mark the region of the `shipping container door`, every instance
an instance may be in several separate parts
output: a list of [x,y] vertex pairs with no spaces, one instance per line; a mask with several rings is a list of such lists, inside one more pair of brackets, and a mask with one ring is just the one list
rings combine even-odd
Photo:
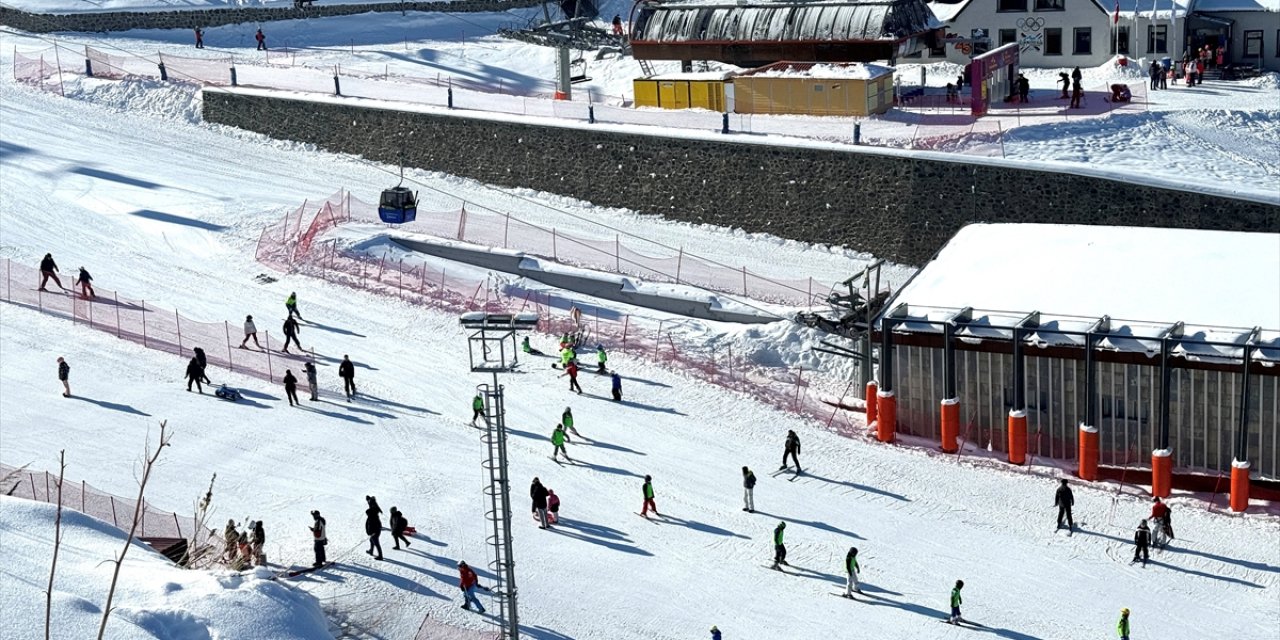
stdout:
[[635,80],[633,84],[634,88],[634,105],[637,107],[659,107],[658,82],[650,80]]

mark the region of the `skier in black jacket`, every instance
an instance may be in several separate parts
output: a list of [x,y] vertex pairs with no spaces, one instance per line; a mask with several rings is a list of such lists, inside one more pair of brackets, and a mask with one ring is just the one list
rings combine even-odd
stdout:
[[798,436],[793,430],[789,430],[787,436],[784,450],[783,463],[779,470],[783,470],[788,468],[787,459],[789,455],[796,466],[796,474],[800,473],[801,469],[797,456],[800,451],[800,442]]
[[1056,491],[1055,498],[1055,504],[1058,508],[1057,526],[1059,529],[1063,527],[1064,516],[1069,529],[1074,530],[1074,524],[1072,514],[1072,508],[1074,503],[1072,491],[1069,487],[1067,479],[1062,479],[1060,485]]
[[531,494],[533,510],[537,515],[540,523],[539,529],[546,529],[550,526],[548,520],[547,512],[548,506],[548,491],[542,484],[539,478],[535,477],[531,485]]
[[286,341],[282,350],[283,353],[289,353],[289,346],[290,342],[297,346],[299,352],[303,350],[297,337],[300,330],[298,321],[291,315],[283,322],[282,331],[286,337]]
[[283,378],[283,382],[288,400],[290,406],[300,405],[297,395],[297,385],[298,381],[291,370],[287,370]]
[[39,288],[40,291],[47,291],[46,286],[48,280],[53,279],[60,289],[65,289],[57,276],[58,268],[50,253],[47,253],[41,261],[39,268],[42,276]]
[[756,476],[746,465],[742,469],[743,476],[744,496],[744,505],[743,510],[749,513],[754,513],[754,508],[753,491],[756,484]]
[[[370,546],[366,553],[372,556],[377,560],[382,560],[383,556],[380,544],[380,536],[383,526],[380,516],[382,512],[373,496],[366,496],[368,507],[366,513],[365,531],[369,538]],[[374,553],[375,548],[377,552],[375,556]]]
[[195,347],[193,350],[194,356],[199,364],[201,372],[201,379],[203,383],[211,384],[211,382],[207,376],[207,358],[204,350],[200,347]]
[[1149,559],[1149,547],[1151,539],[1150,532],[1146,520],[1141,520],[1135,532],[1134,540],[1135,544],[1135,552],[1133,560],[1134,563],[1141,561],[1144,567]]
[[58,367],[58,378],[61,382],[64,388],[63,397],[70,397],[71,395],[69,385],[69,373],[70,367],[63,357],[57,357]]
[[199,393],[203,393],[201,382],[203,375],[203,369],[196,357],[192,357],[186,369],[187,383],[187,390],[190,391],[192,383],[195,384]]
[[356,392],[356,388],[354,382],[354,365],[347,355],[344,355],[343,360],[338,369],[338,373],[344,382],[344,389],[349,403]]

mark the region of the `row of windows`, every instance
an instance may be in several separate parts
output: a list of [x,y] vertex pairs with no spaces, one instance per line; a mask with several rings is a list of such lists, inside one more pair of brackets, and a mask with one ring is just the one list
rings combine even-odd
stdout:
[[[1146,53],[1167,54],[1169,50],[1168,25],[1160,24],[1147,26]],[[1063,28],[1047,28],[1043,30],[1042,54],[1046,56],[1063,56]],[[1264,31],[1244,31],[1244,56],[1246,60],[1264,57]],[[1087,27],[1073,29],[1073,55],[1092,55],[1092,29]],[[1130,55],[1130,27],[1122,25],[1110,33],[1112,54]],[[1017,29],[999,29],[998,34],[998,46],[1017,41]],[[945,43],[929,49],[929,57],[946,57]],[[1280,28],[1276,33],[1276,42],[1273,55],[1280,58]],[[977,55],[988,50],[982,45],[976,45],[973,54]],[[919,52],[908,57],[921,57]]]
[[[998,12],[1027,12],[1029,4],[1028,0],[998,0],[997,9]],[[1033,6],[1035,11],[1065,11],[1065,0],[1034,0]]]

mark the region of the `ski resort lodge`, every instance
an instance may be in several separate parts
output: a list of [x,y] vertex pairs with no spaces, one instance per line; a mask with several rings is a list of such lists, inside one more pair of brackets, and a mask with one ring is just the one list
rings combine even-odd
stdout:
[[1031,456],[1075,461],[1084,480],[1126,472],[1131,482],[1150,474],[1154,495],[1167,496],[1175,479],[1186,486],[1230,478],[1232,509],[1244,510],[1251,480],[1280,480],[1280,242],[1275,234],[1098,226],[977,224],[965,227],[887,303],[872,338],[881,346],[878,388],[868,389],[868,417],[881,441],[891,441],[897,432],[939,440],[943,451],[953,452],[966,443],[1007,453],[1008,462],[1024,465]]

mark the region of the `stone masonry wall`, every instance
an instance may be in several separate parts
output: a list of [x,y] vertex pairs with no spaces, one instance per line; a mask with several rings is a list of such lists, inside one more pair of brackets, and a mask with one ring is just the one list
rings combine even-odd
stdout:
[[312,17],[325,17],[351,15],[372,12],[394,12],[409,11],[432,12],[496,12],[514,8],[537,6],[537,0],[460,0],[453,2],[387,2],[371,4],[333,4],[317,0],[312,7],[295,9],[291,6],[279,7],[240,7],[221,9],[132,12],[123,11],[113,12],[61,14],[30,13],[0,6],[0,24],[33,33],[68,32],[103,32],[139,29],[191,29],[198,26],[206,28],[235,24],[264,22]]
[[203,96],[204,119],[391,164],[401,161],[398,131],[413,130],[413,146],[402,153],[405,164],[510,187],[524,187],[575,197],[603,206],[624,207],[674,220],[766,232],[794,240],[844,245],[904,264],[923,265],[961,226],[973,222],[1025,222],[1144,226],[1280,233],[1280,206],[1063,173],[1023,169],[978,160],[959,162],[867,152],[785,147],[734,141],[732,133],[722,142],[628,134],[593,128],[566,128],[476,119],[454,114],[425,114],[208,91]]

